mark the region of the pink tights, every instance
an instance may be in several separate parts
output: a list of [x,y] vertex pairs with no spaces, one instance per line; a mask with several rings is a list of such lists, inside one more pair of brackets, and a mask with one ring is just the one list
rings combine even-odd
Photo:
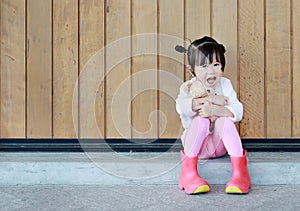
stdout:
[[193,120],[189,128],[185,137],[184,144],[184,150],[185,154],[189,157],[193,157],[199,155],[200,158],[213,158],[223,156],[227,151],[230,156],[241,157],[243,154],[243,150],[241,140],[239,135],[233,122],[227,117],[221,117],[216,120],[215,125],[214,132],[211,136],[209,133],[209,119],[196,116]]

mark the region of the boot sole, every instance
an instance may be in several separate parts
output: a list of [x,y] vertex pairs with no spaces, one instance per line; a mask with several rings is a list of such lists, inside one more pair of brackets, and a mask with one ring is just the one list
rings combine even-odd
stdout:
[[249,192],[244,192],[239,188],[235,186],[228,186],[227,188],[226,186],[225,192],[228,194],[246,194]]
[[206,193],[210,191],[210,187],[208,185],[204,185],[199,187],[191,194],[193,194]]

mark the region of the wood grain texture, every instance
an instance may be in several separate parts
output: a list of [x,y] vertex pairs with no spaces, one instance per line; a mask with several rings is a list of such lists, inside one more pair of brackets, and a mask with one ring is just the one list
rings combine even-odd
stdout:
[[184,11],[184,2],[180,0],[166,0],[162,1],[159,1],[159,73],[159,108],[160,112],[159,119],[159,138],[172,137],[180,138],[180,133],[181,125],[178,114],[176,112],[175,103],[179,90],[180,83],[184,80],[184,55],[177,53],[173,48],[178,44],[184,45],[184,21],[183,17]]
[[300,87],[300,30],[299,21],[300,1],[294,0],[127,0],[0,0],[0,77],[0,138],[75,138],[79,135],[83,138],[178,138],[181,134],[181,123],[175,109],[175,102],[181,83],[191,77],[185,70],[186,56],[175,51],[175,45],[180,44],[188,46],[187,38],[193,40],[206,35],[211,35],[226,46],[226,63],[225,76],[230,78],[244,106],[244,118],[239,125],[241,138],[300,138],[300,99],[297,94]]
[[262,0],[256,0],[252,1],[244,0],[240,0],[238,9],[239,13],[238,19],[239,55],[240,76],[239,85],[240,100],[243,104],[244,108],[244,117],[240,125],[240,136],[246,138],[261,138],[265,137],[265,123],[264,118],[265,114],[264,103],[265,99],[264,92],[264,24],[263,20],[264,18],[264,5]]
[[[239,90],[238,71],[239,73],[238,64],[238,47],[237,34],[238,30],[237,25],[237,0],[230,0],[226,1],[220,0],[212,0],[211,5],[212,3],[211,10],[211,36],[215,39],[220,43],[224,45],[226,50],[225,55],[226,63],[223,76],[224,76],[230,79],[233,86],[239,98]],[[238,130],[239,130],[239,123],[235,123]]]
[[237,0],[229,0],[225,1],[221,0],[212,0],[212,11],[211,9],[212,17],[211,34],[213,38],[214,38],[220,43],[224,44],[226,50],[225,57],[226,61],[226,65],[224,73],[224,76],[229,78],[231,81],[233,86],[238,93],[239,88],[238,85],[238,58],[237,25]]
[[[188,40],[194,41],[192,40],[198,39],[204,36],[210,36],[211,20],[210,21],[211,9],[211,1],[209,0],[186,0],[185,11],[185,37],[186,47],[185,45],[186,49],[190,43]],[[191,77],[189,72],[186,71],[185,78],[185,79],[189,79]],[[187,57],[185,57],[185,64],[187,64]]]
[[158,86],[157,81],[157,10],[157,0],[134,0],[132,3],[132,67],[132,105],[131,109],[132,113],[132,138],[158,138],[158,118],[157,111],[158,107],[157,102],[157,91]]
[[79,124],[80,138],[104,138],[105,134],[105,122],[104,81],[104,49],[103,51],[104,43],[104,0],[81,0],[79,5],[80,13],[80,21],[79,32],[80,36],[79,57],[80,70],[79,85]]
[[273,0],[267,0],[266,3],[266,78],[267,118],[266,122],[267,126],[267,137],[291,137],[291,64],[290,60],[291,56],[290,35],[290,2],[283,0],[271,1]]
[[28,0],[27,3],[27,58],[27,137],[32,138],[48,138],[52,137],[52,0]]
[[25,35],[25,23],[26,19],[25,14],[26,8],[25,1],[21,0],[16,0],[12,1],[8,0],[1,0],[1,36],[1,76],[0,80],[1,88],[1,98],[0,102],[1,110],[1,138],[26,138],[26,104],[25,106],[26,98],[26,79],[26,64],[25,57],[26,53],[25,46],[26,46]]
[[[73,108],[73,94],[79,92],[76,89],[76,85],[78,77],[78,0],[53,0],[53,132],[55,138],[71,138],[78,137],[78,107]],[[75,95],[75,100],[78,100]]]
[[130,1],[116,0],[107,0],[106,17],[106,45],[105,49],[106,55],[106,124],[107,128],[106,133],[108,138],[131,138],[131,82],[130,78],[131,70],[131,15],[131,6]]
[[300,136],[300,99],[299,95],[300,85],[300,27],[299,23],[300,17],[300,1],[296,0],[292,0],[292,11],[293,17],[292,15],[292,20],[293,26],[292,24],[293,33],[292,42],[293,46],[292,63],[293,68],[292,73],[293,73],[292,77],[293,81],[292,93],[293,93],[292,99],[293,107],[293,126],[292,130],[293,130],[292,136],[295,137],[299,138]]

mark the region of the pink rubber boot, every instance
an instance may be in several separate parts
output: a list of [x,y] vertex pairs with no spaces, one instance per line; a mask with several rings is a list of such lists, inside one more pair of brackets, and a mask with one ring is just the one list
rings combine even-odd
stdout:
[[232,176],[231,180],[227,183],[225,192],[231,194],[243,194],[248,193],[250,188],[251,188],[251,183],[248,171],[246,154],[248,153],[245,149],[243,152],[243,156],[241,157],[236,157],[230,156],[230,157],[232,164]]
[[197,167],[198,165],[198,156],[192,157],[187,157],[182,150],[181,153],[182,168],[179,181],[179,188],[183,190],[188,194],[192,194],[205,193],[210,191],[210,187],[208,183],[203,179],[199,176]]

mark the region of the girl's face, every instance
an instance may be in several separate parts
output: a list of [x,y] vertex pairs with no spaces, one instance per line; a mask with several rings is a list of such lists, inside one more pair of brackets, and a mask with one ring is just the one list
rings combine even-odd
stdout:
[[216,56],[214,53],[212,62],[211,64],[209,60],[207,57],[205,63],[200,65],[200,66],[195,65],[194,72],[196,76],[197,80],[202,81],[205,85],[205,86],[213,88],[217,85],[220,80],[222,76],[222,67],[221,63],[216,60]]

